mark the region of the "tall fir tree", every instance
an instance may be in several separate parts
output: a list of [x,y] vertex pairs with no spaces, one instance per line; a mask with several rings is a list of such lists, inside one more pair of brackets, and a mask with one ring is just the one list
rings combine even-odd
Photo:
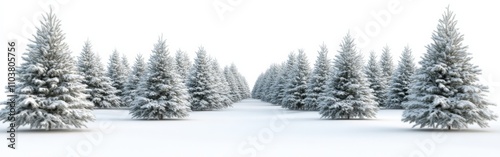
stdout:
[[329,76],[330,70],[330,61],[328,58],[328,50],[325,44],[323,43],[320,47],[320,51],[319,49],[318,54],[314,67],[314,69],[311,75],[309,82],[308,81],[307,97],[305,100],[305,109],[308,110],[318,110],[318,106],[319,102],[318,99],[320,96],[325,90]]
[[[94,121],[95,117],[92,113],[93,104],[85,98],[89,96],[84,93],[86,89],[82,82],[84,78],[79,75],[70,51],[67,45],[64,41],[65,37],[62,31],[60,21],[52,11],[43,15],[43,20],[41,20],[36,32],[28,45],[28,52],[21,57],[24,61],[17,70],[17,79],[18,83],[15,88],[16,97],[14,111],[9,108],[2,109],[0,113],[0,121],[7,122],[12,122],[16,128],[21,126],[28,125],[32,128],[49,130],[53,129],[74,127],[78,128],[85,127],[87,122]],[[11,116],[15,119],[11,121]]]
[[230,70],[235,78],[236,83],[238,87],[238,92],[241,97],[240,99],[244,99],[250,97],[250,95],[248,85],[245,79],[239,72],[235,64],[233,62],[230,67]]
[[[389,88],[389,84],[393,74],[394,70],[393,59],[388,46],[385,46],[382,51],[381,57],[380,60],[381,80],[382,89],[384,93],[387,93]],[[386,107],[386,105],[383,100],[386,100],[386,94],[378,95],[377,93],[376,95],[380,101],[377,101],[380,103],[379,106]]]
[[182,80],[175,69],[174,60],[169,56],[169,52],[167,48],[166,42],[161,36],[155,45],[149,60],[146,78],[142,79],[140,91],[141,95],[134,100],[130,109],[130,113],[133,118],[161,120],[165,118],[183,118],[189,116],[190,109],[189,96],[187,89]]
[[119,97],[115,95],[118,91],[112,86],[109,78],[104,76],[104,69],[100,59],[98,55],[93,52],[91,43],[88,39],[84,44],[82,51],[79,56],[77,65],[80,73],[84,78],[82,83],[87,86],[87,90],[88,91],[84,92],[90,96],[86,98],[93,103],[95,108],[108,108],[121,106],[120,105],[121,102]]
[[241,100],[242,98],[242,97],[239,92],[239,88],[236,80],[235,77],[231,71],[229,66],[226,66],[224,69],[224,74],[228,83],[228,84],[230,88],[230,93],[231,99],[233,102],[237,102]]
[[468,47],[463,45],[463,36],[456,27],[455,14],[447,8],[432,35],[433,42],[426,46],[427,51],[419,62],[421,66],[413,77],[408,101],[403,103],[405,109],[402,120],[405,122],[414,123],[413,127],[419,126],[420,128],[427,127],[437,128],[458,129],[467,128],[469,125],[476,124],[482,127],[488,127],[487,120],[496,120],[498,116],[487,107],[495,105],[484,98],[488,87],[478,84],[478,76],[482,72],[479,68],[471,63],[472,57],[467,51]]
[[191,74],[188,82],[189,92],[191,96],[191,105],[192,103],[191,109],[196,111],[205,110],[215,110],[223,108],[224,106],[221,101],[221,97],[219,92],[217,89],[217,84],[215,81],[214,74],[211,68],[210,61],[208,57],[207,53],[203,47],[199,47],[199,50],[197,51],[192,73]]
[[[123,69],[123,75],[127,78],[129,75],[131,70],[130,69],[130,65],[128,61],[128,59],[125,54],[122,54],[121,61]],[[127,80],[126,78],[125,80]],[[126,84],[126,81],[125,82]]]
[[281,97],[281,103],[282,108],[290,108],[291,105],[289,104],[288,103],[290,99],[294,97],[293,93],[296,86],[296,83],[294,77],[295,77],[294,70],[297,63],[297,57],[295,53],[293,52],[291,52],[288,56],[288,61],[287,59],[286,64],[283,80],[284,78],[284,82],[283,93],[278,97]]
[[229,85],[226,80],[224,75],[218,62],[214,57],[212,60],[211,58],[211,65],[214,76],[214,80],[216,83],[217,90],[221,97],[221,102],[224,107],[232,107],[233,101],[231,100],[230,89]]
[[362,57],[355,48],[355,44],[349,33],[344,38],[340,45],[340,49],[334,60],[334,66],[332,70],[332,77],[330,78],[327,90],[327,94],[324,94],[319,106],[320,110],[319,113],[322,118],[329,118],[333,119],[344,118],[348,119],[357,117],[362,118],[374,118],[378,109],[377,104],[366,80],[363,70]]
[[179,74],[183,80],[184,83],[188,83],[187,82],[192,65],[191,61],[188,54],[185,51],[179,50],[176,53],[175,57],[177,72],[178,70]]
[[108,66],[107,76],[111,79],[112,82],[112,86],[118,90],[120,90],[115,94],[118,96],[122,97],[123,95],[125,85],[127,76],[125,75],[125,71],[123,63],[123,61],[120,57],[120,55],[116,49],[115,49],[109,59]]
[[375,99],[380,106],[381,103],[382,105],[385,100],[386,94],[386,90],[385,85],[386,87],[386,81],[382,76],[382,72],[380,67],[378,63],[377,62],[377,58],[376,53],[372,51],[369,58],[368,63],[365,68],[365,72],[369,85],[369,86],[373,91],[373,93],[375,97]]
[[[280,70],[277,77],[275,82],[274,83],[271,88],[273,97],[271,101],[272,104],[278,105],[282,106],[282,102],[285,95],[287,77],[288,73],[287,68],[288,62],[283,62],[285,63],[280,64]],[[289,58],[291,57],[290,55]]]
[[132,70],[129,75],[128,79],[125,85],[125,89],[123,95],[124,95],[122,101],[123,99],[124,106],[130,106],[131,103],[135,100],[138,95],[140,95],[139,90],[139,86],[141,82],[141,80],[146,74],[147,66],[144,59],[141,54],[138,54],[135,59],[134,66],[133,64]]
[[411,50],[407,45],[402,52],[398,65],[395,71],[391,80],[389,90],[388,88],[387,98],[385,103],[387,108],[396,109],[403,109],[401,103],[407,101],[407,97],[409,94],[410,82],[412,81],[411,78],[414,73],[416,68],[415,65]]
[[310,72],[310,69],[308,60],[306,55],[302,49],[299,49],[296,61],[297,62],[294,67],[292,73],[292,77],[290,82],[289,87],[287,91],[287,95],[283,100],[286,105],[287,103],[287,108],[289,109],[296,110],[300,110],[304,109],[305,104],[305,100],[307,96],[307,91]]
[[260,91],[261,93],[262,89],[261,91],[263,85],[264,79],[263,81],[264,77],[264,73],[261,73],[257,79],[255,83],[253,88],[252,89],[252,98],[257,99],[261,99]]
[[265,78],[264,82],[262,86],[263,90],[262,92],[263,100],[267,102],[271,102],[271,101],[274,96],[273,94],[272,96],[272,88],[271,88],[274,83],[275,82],[278,75],[278,65],[274,64],[272,64],[268,70],[267,76]]

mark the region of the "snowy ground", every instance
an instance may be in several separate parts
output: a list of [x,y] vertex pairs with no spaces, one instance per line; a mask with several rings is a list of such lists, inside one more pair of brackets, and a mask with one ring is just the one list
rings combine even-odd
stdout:
[[[5,145],[0,146],[1,156],[140,156],[179,156],[214,157],[259,156],[273,157],[284,156],[312,157],[321,156],[404,157],[435,156],[466,156],[497,157],[500,153],[500,121],[491,122],[491,127],[482,129],[476,126],[460,131],[444,131],[429,129],[412,129],[410,124],[400,122],[401,110],[383,110],[378,113],[378,118],[373,120],[321,120],[316,112],[291,111],[256,100],[243,100],[232,108],[220,111],[214,111],[192,112],[190,117],[182,120],[164,120],[160,121],[134,120],[130,118],[127,110],[95,110],[97,121],[89,124],[87,129],[57,130],[49,131],[20,128],[17,133],[17,150],[7,150],[7,141],[0,142]],[[0,124],[1,138],[5,140],[7,123]]]

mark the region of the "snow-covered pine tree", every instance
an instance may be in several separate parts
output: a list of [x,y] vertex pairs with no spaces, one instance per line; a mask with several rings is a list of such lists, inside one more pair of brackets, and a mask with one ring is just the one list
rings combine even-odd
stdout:
[[218,62],[214,57],[212,60],[211,58],[211,65],[214,76],[214,80],[216,83],[217,90],[221,97],[221,102],[224,107],[232,107],[233,101],[231,100],[230,89],[230,88]]
[[141,82],[140,92],[141,94],[131,103],[130,112],[133,118],[150,119],[160,120],[164,118],[183,118],[189,116],[190,109],[189,96],[187,89],[182,80],[176,71],[173,58],[169,57],[169,52],[167,48],[166,41],[161,37],[159,37],[158,41],[155,45],[149,60],[147,74]]
[[108,66],[107,76],[111,79],[112,83],[112,86],[116,88],[118,91],[116,94],[116,95],[121,97],[123,96],[124,86],[125,85],[127,76],[125,76],[125,70],[123,64],[123,60],[121,59],[119,54],[117,50],[115,49],[109,59]]
[[288,60],[286,61],[286,65],[284,71],[284,78],[283,76],[284,81],[283,94],[279,96],[282,100],[280,104],[282,108],[292,108],[290,107],[294,105],[293,104],[289,104],[290,100],[294,97],[293,93],[296,86],[296,83],[294,78],[295,76],[294,72],[296,71],[295,69],[297,62],[297,58],[296,54],[292,51],[288,56]]
[[88,94],[87,100],[93,102],[94,107],[99,108],[108,108],[121,106],[120,105],[121,102],[119,97],[114,94],[118,92],[112,85],[109,78],[105,77],[104,73],[104,69],[99,56],[93,52],[91,43],[88,39],[84,44],[82,51],[78,59],[78,69],[80,73],[84,78],[82,81],[83,84],[87,86],[86,94]]
[[340,45],[341,48],[335,57],[333,71],[328,84],[327,91],[328,93],[323,95],[323,98],[320,98],[321,102],[319,107],[320,109],[319,113],[322,118],[329,118],[333,119],[344,118],[348,119],[357,117],[362,118],[374,118],[378,109],[377,104],[367,82],[363,72],[363,65],[362,56],[356,51],[355,46],[354,39],[352,39],[350,34],[348,33],[344,38],[342,43]]
[[[44,15],[36,32],[31,40],[32,44],[28,44],[28,52],[21,57],[24,61],[17,70],[17,79],[18,83],[15,90],[17,96],[15,100],[16,105],[13,117],[16,119],[13,122],[16,127],[27,125],[31,128],[52,130],[52,129],[76,127],[77,128],[86,127],[85,123],[92,121],[95,119],[92,113],[93,104],[85,98],[89,95],[84,94],[85,86],[81,83],[84,78],[79,75],[70,51],[67,45],[64,41],[65,37],[62,31],[60,21],[52,11]],[[3,108],[0,113],[0,119],[4,122],[11,122],[9,118],[10,108]]]
[[407,45],[402,52],[398,65],[398,66],[393,74],[388,91],[385,102],[387,108],[396,109],[403,109],[401,103],[407,101],[407,97],[409,94],[410,82],[412,81],[411,78],[414,73],[416,68],[415,66],[414,59],[411,53],[411,50]]
[[143,57],[141,54],[138,54],[135,59],[134,66],[133,64],[132,70],[129,75],[128,79],[125,85],[125,89],[123,95],[123,100],[124,106],[130,106],[130,105],[140,93],[138,93],[140,82],[141,84],[141,80],[146,74],[147,66]]
[[278,105],[282,105],[283,98],[285,94],[287,77],[288,72],[286,68],[287,68],[287,62],[284,62],[280,64],[279,68],[280,70],[277,77],[275,82],[274,83],[271,88],[273,97],[271,101],[272,104]]
[[178,50],[175,55],[176,65],[177,70],[183,80],[184,83],[188,83],[187,82],[192,65],[191,61],[188,54],[184,51],[180,50]]
[[[393,59],[388,46],[387,45],[383,48],[380,60],[381,78],[382,91],[385,93],[387,93],[389,88],[389,81],[392,77],[394,69]],[[386,100],[386,94],[384,94],[380,95],[376,94],[379,100]],[[384,103],[384,101],[377,101],[379,102],[379,106],[383,107],[387,106]]]
[[320,51],[319,49],[318,54],[317,59],[314,66],[314,69],[311,75],[309,82],[308,81],[307,97],[305,100],[305,105],[304,109],[309,110],[318,110],[318,99],[321,93],[323,93],[325,90],[330,71],[330,61],[328,58],[328,50],[325,44],[324,43],[320,46]]
[[[130,73],[131,69],[130,71],[130,66],[128,60],[128,59],[125,54],[122,54],[121,62],[123,67],[123,74],[125,77],[126,78],[128,77]],[[127,79],[125,80],[125,84],[126,82]],[[124,88],[125,90],[125,87]]]
[[289,88],[289,90],[287,90],[287,96],[284,100],[288,107],[288,109],[296,110],[300,110],[304,109],[305,104],[305,100],[307,96],[307,92],[309,77],[311,72],[310,71],[309,63],[306,55],[302,49],[299,49],[298,52],[296,63],[293,70],[292,75],[293,75],[292,80],[289,85],[289,87],[293,86],[293,88]]
[[191,109],[196,111],[205,110],[215,110],[220,109],[224,107],[223,103],[221,101],[221,96],[218,92],[217,87],[217,83],[215,82],[214,73],[211,68],[210,61],[207,55],[207,53],[203,47],[199,47],[199,49],[196,53],[196,56],[194,64],[193,69],[189,78],[188,84],[189,92],[191,96],[191,105],[192,103]]
[[238,87],[238,92],[241,97],[241,99],[249,98],[250,96],[249,88],[247,83],[246,82],[245,78],[239,73],[237,68],[235,64],[233,62],[230,67],[231,73],[232,71],[234,78],[235,76],[236,83]]
[[234,75],[233,74],[230,69],[229,66],[226,66],[224,69],[224,74],[228,83],[228,84],[230,88],[230,93],[231,99],[233,102],[237,102],[241,100],[242,98],[242,97],[239,93],[239,88],[237,84],[237,82]]
[[264,73],[261,73],[257,79],[255,83],[253,88],[252,89],[252,98],[257,99],[261,99],[260,92],[261,92],[261,88],[263,83],[264,75]]
[[278,65],[274,64],[272,64],[268,70],[267,76],[263,85],[263,91],[262,96],[263,94],[263,100],[267,102],[271,102],[272,99],[274,95],[272,95],[272,86],[276,81],[278,74]]
[[402,120],[405,122],[414,123],[413,127],[419,126],[420,128],[427,127],[437,128],[458,129],[467,128],[469,125],[476,124],[482,127],[488,127],[487,120],[497,120],[497,115],[487,107],[495,105],[484,98],[488,87],[478,84],[478,76],[482,72],[479,68],[471,63],[472,56],[467,51],[468,47],[463,45],[463,36],[456,27],[455,14],[447,8],[432,35],[433,42],[426,46],[427,50],[420,62],[421,68],[418,69],[412,80],[408,101],[403,103],[405,109]]
[[373,91],[373,93],[375,97],[375,99],[379,105],[384,103],[383,102],[385,101],[386,89],[384,88],[386,80],[382,77],[382,73],[379,65],[377,62],[377,57],[374,51],[372,51],[369,58],[368,63],[365,68],[365,72],[369,85],[369,86]]

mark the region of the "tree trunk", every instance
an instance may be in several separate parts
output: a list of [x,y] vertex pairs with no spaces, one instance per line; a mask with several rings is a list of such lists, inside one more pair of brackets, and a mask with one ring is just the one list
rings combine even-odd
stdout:
[[447,126],[448,130],[451,130],[451,126],[447,125],[449,126]]
[[348,115],[347,119],[350,119],[350,115]]
[[163,115],[161,114],[158,115],[159,120],[163,120]]
[[51,123],[49,121],[48,125],[48,129],[50,132],[51,128]]

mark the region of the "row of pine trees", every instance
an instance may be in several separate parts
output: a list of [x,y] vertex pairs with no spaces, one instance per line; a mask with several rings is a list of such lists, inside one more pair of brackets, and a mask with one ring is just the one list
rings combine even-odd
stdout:
[[328,58],[328,49],[324,44],[320,46],[317,59],[311,72],[307,58],[303,50],[298,50],[298,54],[290,53],[286,62],[279,64],[274,64],[258,78],[252,91],[252,97],[293,110],[317,110],[322,118],[340,119],[361,118],[375,118],[378,108],[399,109],[404,109],[402,121],[414,123],[414,127],[451,128],[466,128],[471,124],[476,124],[482,127],[488,127],[487,121],[496,120],[497,116],[487,106],[495,105],[484,98],[488,88],[478,83],[479,68],[471,63],[472,56],[467,51],[467,46],[462,45],[463,37],[456,26],[455,14],[447,8],[438,24],[437,29],[432,35],[432,43],[426,46],[427,50],[419,63],[420,67],[416,67],[411,49],[407,46],[402,52],[397,67],[394,68],[390,50],[387,46],[383,48],[380,60],[372,50],[367,63],[364,62],[362,54],[356,50],[355,40],[348,34],[344,37],[339,49],[332,62]]
[[99,56],[93,50],[90,41],[86,41],[77,60],[72,56],[67,44],[64,42],[65,36],[61,28],[61,21],[51,12],[45,14],[36,33],[28,46],[28,52],[23,54],[22,58],[23,62],[17,69],[16,86],[15,91],[16,95],[14,108],[6,107],[0,111],[0,121],[12,123],[17,127],[28,125],[32,128],[49,129],[74,127],[78,128],[85,127],[85,123],[95,119],[91,109],[100,108],[129,107],[132,118],[149,119],[180,118],[187,117],[189,111],[210,110],[216,110],[229,107],[235,102],[250,97],[249,87],[245,79],[239,72],[234,64],[221,68],[216,59],[210,57],[203,47],[199,47],[192,65],[186,52],[177,51],[175,57],[171,56],[164,39],[160,37],[154,47],[147,63],[141,55],[137,56],[131,69],[126,58],[115,50],[110,57],[107,71],[102,64]]

